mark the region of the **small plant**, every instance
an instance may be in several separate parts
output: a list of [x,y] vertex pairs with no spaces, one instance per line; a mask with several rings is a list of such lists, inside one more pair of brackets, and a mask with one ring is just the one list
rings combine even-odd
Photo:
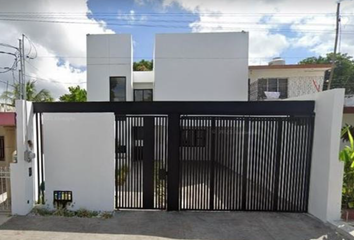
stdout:
[[113,214],[109,212],[102,212],[100,213],[96,211],[90,211],[86,209],[80,209],[76,211],[73,211],[69,210],[65,207],[57,207],[57,209],[53,211],[48,209],[44,207],[35,207],[32,211],[33,214],[41,216],[53,216],[70,217],[89,218],[93,218],[98,217],[104,219],[109,219],[113,217]]
[[53,211],[46,209],[48,208],[40,207],[35,207],[34,209],[33,207],[32,213],[34,213],[36,215],[44,216],[48,216],[53,215]]
[[121,168],[117,169],[116,173],[117,177],[117,185],[121,186],[125,184],[127,177],[127,176],[129,172],[129,167],[127,165],[123,165]]
[[109,219],[113,217],[113,214],[110,212],[102,212],[100,215],[101,218],[104,219]]
[[76,216],[82,218],[88,218],[97,217],[99,213],[95,211],[90,211],[86,209],[78,209],[80,210],[76,211]]
[[348,209],[354,208],[354,142],[353,137],[351,131],[352,127],[347,125],[342,130],[341,138],[345,140],[347,137],[349,142],[349,146],[347,146],[341,151],[340,152],[339,156],[340,160],[344,162],[344,172],[342,192],[342,206]]

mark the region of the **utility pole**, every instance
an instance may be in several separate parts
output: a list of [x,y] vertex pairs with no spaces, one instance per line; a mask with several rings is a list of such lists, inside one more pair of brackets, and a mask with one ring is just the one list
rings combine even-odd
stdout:
[[19,55],[20,61],[19,80],[19,85],[20,99],[22,100],[26,100],[26,90],[25,71],[25,59],[24,40],[24,33],[22,36],[22,39],[19,39]]
[[26,35],[22,34],[22,55],[21,53],[23,64],[21,68],[22,72],[22,77],[23,77],[22,81],[23,93],[23,98],[24,100],[28,99],[26,97],[27,92],[26,94],[26,84],[25,67],[25,60],[26,62],[25,50],[24,46],[25,42],[24,40],[25,36]]
[[331,87],[331,85],[333,78],[335,66],[336,56],[337,52],[338,38],[340,18],[340,2],[338,2],[337,5],[336,22],[336,33],[335,38],[334,51],[332,57],[331,70],[329,79],[327,89],[328,91]]
[[23,69],[22,54],[22,41],[23,40],[19,39],[19,49],[20,61],[19,78],[19,92],[20,96],[19,96],[22,101],[24,99],[23,92],[23,80],[22,82],[23,78],[23,74],[22,69]]

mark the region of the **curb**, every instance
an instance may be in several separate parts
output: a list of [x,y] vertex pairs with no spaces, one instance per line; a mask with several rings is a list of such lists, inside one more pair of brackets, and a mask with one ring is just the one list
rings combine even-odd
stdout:
[[354,240],[354,227],[350,225],[346,222],[342,221],[338,220],[340,221],[329,221],[328,224],[334,229],[347,238],[351,240]]

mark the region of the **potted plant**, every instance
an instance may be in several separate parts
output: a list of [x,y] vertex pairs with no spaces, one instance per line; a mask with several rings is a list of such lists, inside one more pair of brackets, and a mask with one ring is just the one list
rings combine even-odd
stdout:
[[346,125],[342,130],[341,139],[349,142],[349,145],[345,146],[345,148],[341,150],[339,156],[340,160],[344,162],[344,172],[342,192],[342,218],[346,220],[354,220],[354,142],[352,132],[353,127]]

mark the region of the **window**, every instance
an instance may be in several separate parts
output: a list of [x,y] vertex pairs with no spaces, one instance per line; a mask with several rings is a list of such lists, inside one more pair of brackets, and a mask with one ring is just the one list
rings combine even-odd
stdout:
[[153,101],[153,90],[151,89],[135,89],[134,92],[134,101],[140,102],[141,101]]
[[110,77],[110,101],[113,102],[125,102],[126,100],[126,77]]
[[266,96],[264,92],[268,91],[269,92],[280,92],[280,99],[284,99],[288,97],[288,79],[272,78],[268,78],[270,79],[259,79],[258,82],[258,100],[266,99]]
[[133,139],[136,140],[143,140],[144,138],[144,128],[140,126],[135,126],[137,127],[133,127]]
[[0,136],[0,161],[5,161],[5,143],[4,136]]
[[206,130],[204,129],[185,129],[181,131],[181,146],[190,147],[205,147],[206,145]]

